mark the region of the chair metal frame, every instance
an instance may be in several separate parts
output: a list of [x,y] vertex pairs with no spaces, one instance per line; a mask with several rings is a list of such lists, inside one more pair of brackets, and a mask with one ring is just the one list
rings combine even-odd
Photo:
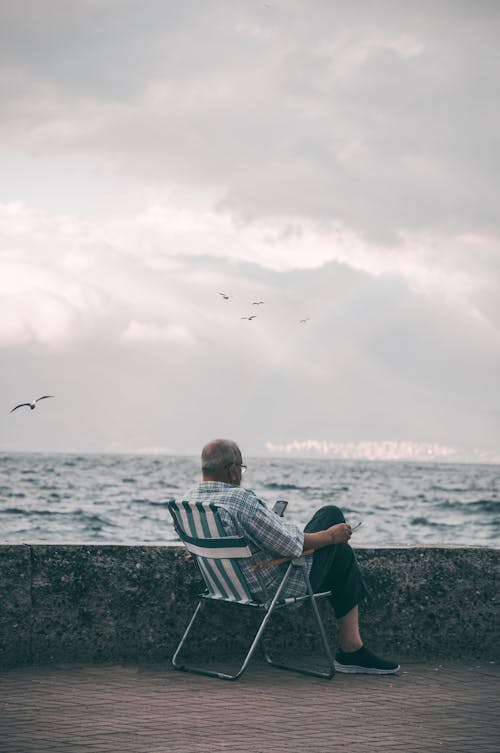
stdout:
[[[304,553],[297,558],[283,558],[254,566],[259,584],[265,596],[264,600],[256,600],[251,593],[238,562],[253,555],[248,542],[243,535],[227,536],[217,509],[222,506],[232,518],[237,531],[239,527],[230,512],[225,506],[209,503],[205,504],[171,500],[168,506],[177,534],[195,560],[206,586],[206,591],[199,595],[196,607],[173,656],[172,663],[176,670],[196,673],[227,680],[237,680],[246,669],[261,640],[265,661],[270,665],[281,669],[330,680],[335,674],[334,662],[317,602],[331,595],[330,591],[315,593],[311,585]],[[208,602],[215,603],[229,603],[262,611],[263,615],[255,635],[240,667],[236,673],[216,671],[188,664],[181,660],[181,652],[199,616]],[[329,669],[322,671],[274,660],[270,654],[264,633],[275,611],[310,601]],[[276,566],[288,561],[288,566],[275,593],[270,595],[259,572],[259,568]],[[281,598],[292,572],[297,566],[301,571],[307,592],[302,596]],[[236,589],[232,588],[230,578],[236,583]]]

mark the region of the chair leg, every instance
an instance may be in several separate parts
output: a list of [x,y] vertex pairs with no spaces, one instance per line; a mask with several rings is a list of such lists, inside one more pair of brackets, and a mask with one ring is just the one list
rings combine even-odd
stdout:
[[178,663],[178,657],[184,645],[198,615],[204,606],[204,602],[200,599],[190,620],[188,625],[174,654],[172,658],[172,663],[175,668],[179,670],[184,670],[184,665]]
[[247,667],[255,651],[273,612],[274,608],[282,593],[285,587],[291,572],[291,564],[276,593],[259,626],[256,634],[239,670],[234,674],[214,671],[192,665],[182,664],[178,662],[178,656],[191,630],[198,615],[205,603],[202,599],[200,599],[187,628],[172,659],[172,663],[175,668],[180,671],[185,671],[209,676],[227,680],[237,680],[243,673]]
[[[172,659],[172,664],[176,670],[190,672],[227,680],[237,680],[243,673],[247,667],[261,639],[288,580],[292,565],[290,565],[288,570],[262,619],[248,651],[239,670],[234,674],[219,672],[187,664],[179,661],[179,656],[199,614],[206,604],[204,600],[200,599]],[[273,661],[263,640],[264,656],[267,663],[275,667],[325,679],[331,679],[335,673],[334,662],[322,620],[319,612],[314,593],[307,574],[303,571],[309,598],[328,662],[329,669],[325,672],[309,669],[286,663]]]
[[235,674],[231,674],[224,672],[206,669],[206,668],[187,664],[178,660],[181,650],[184,645],[198,615],[205,603],[200,601],[195,610],[190,622],[172,659],[172,663],[176,670],[200,674],[226,680],[237,680],[243,673],[247,667],[256,649],[263,632],[270,618],[270,611],[266,613],[259,626],[257,632],[245,657],[242,664],[239,669]]
[[325,679],[331,679],[335,673],[335,669],[334,662],[324,627],[313,590],[308,577],[304,574],[307,589],[314,616],[321,638],[329,669],[325,672],[301,667],[282,662],[277,662],[272,659],[268,651],[265,642],[265,638],[263,641],[264,657],[267,663],[274,667],[296,672]]

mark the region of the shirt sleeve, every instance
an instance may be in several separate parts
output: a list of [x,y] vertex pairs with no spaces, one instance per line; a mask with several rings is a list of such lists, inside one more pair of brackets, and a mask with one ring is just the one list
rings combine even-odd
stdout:
[[253,499],[249,499],[244,508],[239,510],[237,516],[238,521],[246,537],[260,549],[267,551],[273,556],[296,557],[302,554],[304,542],[304,533],[299,527],[291,523],[285,523],[281,517],[270,511],[264,503],[253,494]]

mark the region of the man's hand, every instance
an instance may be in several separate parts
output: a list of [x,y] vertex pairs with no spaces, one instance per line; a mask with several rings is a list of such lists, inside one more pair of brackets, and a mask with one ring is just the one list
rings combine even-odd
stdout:
[[340,523],[318,532],[304,533],[304,549],[313,549],[315,550],[330,545],[340,543],[347,543],[351,537],[352,533],[351,526],[346,523]]
[[346,523],[342,523],[329,527],[326,531],[331,538],[331,544],[340,543],[347,543],[351,537],[352,533],[351,526]]

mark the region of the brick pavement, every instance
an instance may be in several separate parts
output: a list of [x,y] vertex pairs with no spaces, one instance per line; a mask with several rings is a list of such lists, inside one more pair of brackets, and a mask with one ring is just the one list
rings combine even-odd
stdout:
[[239,753],[329,753],[339,751],[354,753],[445,753],[500,753],[499,707],[500,666],[485,662],[404,664],[400,677],[337,676],[330,682],[280,671],[254,662],[240,681],[230,682],[176,672],[168,665],[64,665],[21,668],[0,672],[0,753],[217,753],[224,750]]

